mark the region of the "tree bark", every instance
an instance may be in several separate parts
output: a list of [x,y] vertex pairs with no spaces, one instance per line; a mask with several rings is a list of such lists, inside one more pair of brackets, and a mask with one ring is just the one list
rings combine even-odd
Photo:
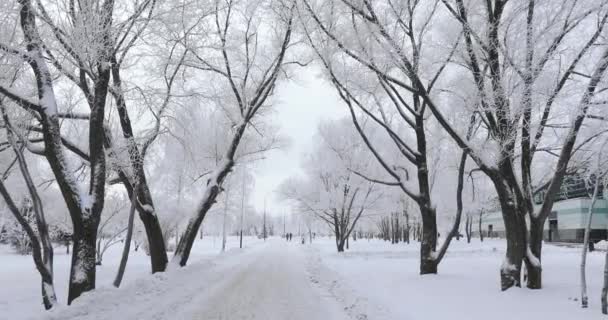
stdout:
[[422,209],[426,211],[422,216],[422,233],[421,240],[420,263],[420,275],[429,274],[437,274],[437,262],[434,256],[437,242],[437,228],[435,214],[434,210],[425,206]]
[[336,237],[336,240],[337,250],[339,253],[344,252],[345,242],[341,237]]
[[601,305],[602,313],[604,314],[608,314],[608,297],[607,299],[608,293],[608,252],[607,250],[605,257],[604,276],[603,285],[601,293]]
[[53,248],[48,231],[48,226],[45,217],[43,206],[37,189],[34,183],[27,163],[21,148],[17,146],[12,126],[1,99],[0,101],[0,108],[6,131],[7,139],[13,150],[22,175],[25,181],[31,199],[34,212],[38,235],[34,231],[26,220],[24,219],[15,205],[2,180],[0,180],[0,192],[12,213],[25,232],[28,237],[32,247],[32,254],[35,265],[41,276],[41,287],[43,303],[47,310],[52,308],[57,302],[53,281]]
[[180,239],[175,251],[175,254],[173,260],[182,267],[186,265],[198,230],[207,212],[212,206],[220,191],[219,185],[215,185],[211,186],[208,186],[204,199],[197,209],[197,214],[189,222],[184,234]]
[[130,250],[130,246],[132,237],[134,220],[134,216],[137,199],[135,195],[134,195],[131,201],[128,222],[127,232],[124,245],[121,259],[117,273],[113,283],[113,285],[117,288],[120,286],[126,267]]
[[[131,121],[128,112],[125,99],[122,94],[122,82],[120,72],[120,67],[116,62],[116,56],[113,57],[112,77],[114,85],[120,91],[114,96],[122,130],[123,136],[127,142],[129,155],[131,163],[131,167],[135,169],[135,176],[139,177],[139,187],[135,188],[135,193],[139,199],[137,209],[141,221],[144,227],[148,241],[148,246],[151,262],[152,273],[165,271],[168,260],[166,250],[165,242],[159,220],[154,208],[154,205],[143,166],[139,162],[145,159],[140,159],[140,153],[139,148],[135,142]],[[127,190],[130,198],[133,198],[133,184],[124,172],[118,172],[121,177],[121,181]],[[145,210],[150,207],[153,210]]]
[[505,231],[507,243],[505,258],[500,270],[501,282],[501,289],[504,291],[514,286],[521,287],[521,269],[527,246],[526,235],[527,231],[524,216],[521,211],[516,208],[514,196],[508,189],[497,187],[505,227]]
[[541,259],[544,221],[541,223],[541,219],[533,218],[530,221],[529,244],[530,252],[535,258],[534,264],[530,259],[526,259],[527,281],[527,287],[531,289],[538,289],[542,288],[542,270]]
[[596,201],[598,194],[600,183],[600,178],[596,177],[591,203],[588,209],[583,245],[581,257],[580,271],[581,285],[581,304],[582,308],[587,308],[588,306],[587,286],[586,277],[586,259],[588,248],[592,221],[593,215],[593,211]]
[[[540,274],[541,272],[541,266],[540,261],[542,245],[542,226],[545,222],[551,211],[555,200],[555,196],[559,191],[567,171],[568,165],[573,153],[578,133],[585,119],[592,100],[595,96],[599,84],[603,79],[608,67],[608,49],[605,49],[590,78],[589,82],[578,106],[578,111],[564,142],[562,147],[554,175],[547,189],[543,203],[537,216],[530,212],[529,216],[531,221],[535,220],[537,227],[531,230],[530,247],[531,253],[535,257],[531,257],[537,264],[526,259],[527,266],[530,266],[533,273],[539,273],[528,278],[527,287],[533,289],[540,289],[542,285]],[[604,17],[603,24],[608,17],[608,15]]]
[[72,252],[68,298],[68,306],[83,293],[95,289],[96,271],[95,259],[96,253],[95,249],[97,233],[97,225],[93,223],[83,226],[74,226],[73,242],[74,246]]
[[480,240],[480,242],[483,242],[484,238],[482,225],[483,213],[484,212],[482,208],[480,211],[478,225],[478,229]]

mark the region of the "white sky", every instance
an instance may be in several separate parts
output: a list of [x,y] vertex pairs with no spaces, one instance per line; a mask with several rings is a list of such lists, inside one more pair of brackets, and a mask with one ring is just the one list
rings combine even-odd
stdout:
[[289,138],[290,144],[287,149],[270,151],[264,160],[259,161],[256,165],[254,176],[256,180],[253,195],[253,201],[256,208],[260,213],[264,208],[264,198],[266,197],[267,212],[277,214],[289,209],[286,203],[279,201],[274,193],[282,181],[301,172],[301,159],[304,154],[311,150],[312,139],[320,122],[329,119],[338,119],[348,115],[346,106],[342,103],[334,88],[319,76],[320,70],[316,67],[310,67],[296,69],[296,79],[280,83],[277,89],[276,96],[278,102],[274,113],[269,121],[280,126],[281,135]]

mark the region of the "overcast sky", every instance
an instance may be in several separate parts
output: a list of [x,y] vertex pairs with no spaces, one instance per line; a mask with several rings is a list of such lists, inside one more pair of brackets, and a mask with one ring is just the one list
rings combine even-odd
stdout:
[[264,210],[264,198],[266,198],[268,212],[278,214],[285,210],[289,210],[287,203],[281,202],[273,193],[283,180],[300,172],[301,161],[302,155],[311,149],[312,139],[320,122],[329,119],[338,119],[348,115],[346,106],[342,104],[335,90],[330,84],[319,77],[320,70],[316,67],[303,68],[298,68],[296,79],[281,83],[278,87],[276,97],[279,101],[276,106],[276,111],[269,120],[273,123],[279,125],[281,134],[290,139],[290,145],[287,149],[271,151],[267,154],[266,159],[259,161],[255,167],[255,174],[256,182],[254,190],[253,199],[256,209],[260,211]]

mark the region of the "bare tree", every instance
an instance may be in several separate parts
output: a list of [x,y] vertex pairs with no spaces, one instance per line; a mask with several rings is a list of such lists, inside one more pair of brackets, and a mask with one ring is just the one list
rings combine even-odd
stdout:
[[[88,23],[96,24],[94,28],[81,29],[83,38],[87,39],[95,38],[96,43],[88,47],[86,57],[82,56],[67,42],[61,43],[68,54],[86,59],[88,74],[92,81],[93,87],[88,96],[91,109],[90,114],[83,117],[60,113],[58,109],[58,100],[54,88],[54,79],[47,64],[48,59],[52,54],[40,35],[36,21],[37,13],[31,0],[20,0],[20,23],[26,50],[22,51],[4,44],[0,45],[0,50],[11,53],[29,64],[35,76],[38,101],[32,101],[11,88],[0,85],[0,93],[32,114],[35,119],[40,123],[44,144],[43,150],[34,150],[44,155],[49,163],[67,206],[73,225],[73,235],[74,247],[72,258],[68,303],[70,303],[82,293],[95,288],[95,256],[97,228],[104,202],[106,170],[104,147],[104,112],[109,85],[110,71],[111,26],[114,2],[110,0],[106,0],[99,6],[81,6],[78,12],[81,17],[90,16]],[[74,175],[75,169],[69,161],[66,148],[76,153],[73,148],[67,146],[61,134],[60,118],[88,119],[89,141],[89,152],[87,156],[90,165],[89,184],[87,189]],[[41,16],[45,16],[40,5]],[[78,44],[87,46],[85,42]]]
[[607,139],[600,147],[597,153],[597,161],[594,168],[590,168],[590,176],[588,177],[589,183],[593,185],[593,191],[590,197],[590,202],[586,219],[587,219],[585,229],[582,252],[581,255],[580,274],[581,280],[581,304],[582,308],[587,308],[588,306],[587,286],[586,275],[586,258],[589,245],[593,213],[595,207],[596,201],[598,198],[601,187],[606,184],[606,177],[608,173],[608,164],[603,152],[608,142]]
[[[207,28],[203,25],[210,21],[215,28],[215,32],[211,34],[202,33],[206,41],[216,44],[212,47],[196,48],[188,37],[180,43],[190,52],[186,65],[191,68],[200,70],[227,84],[228,99],[220,102],[221,107],[233,110],[227,115],[233,123],[232,131],[227,134],[230,138],[219,163],[209,176],[202,197],[188,222],[186,229],[178,244],[173,261],[181,266],[186,265],[196,235],[205,216],[222,190],[222,184],[235,165],[238,149],[249,127],[255,128],[254,118],[265,105],[286,65],[286,54],[291,41],[293,14],[293,4],[278,2],[267,3],[263,1],[245,10],[240,10],[239,6],[244,4],[233,1],[222,1],[216,0],[212,21],[200,20],[195,21],[191,28]],[[273,22],[273,29],[278,40],[275,44],[259,38],[259,34],[265,26],[264,20],[274,13],[278,17]],[[244,24],[244,30],[232,24]],[[243,59],[236,59],[237,52]]]
[[[300,212],[304,214],[311,215],[328,226],[335,237],[337,252],[343,252],[348,246],[349,239],[363,215],[372,209],[382,195],[375,183],[366,180],[357,175],[354,170],[366,164],[364,151],[366,147],[359,142],[357,134],[352,128],[347,118],[341,121],[323,123],[318,127],[318,132],[315,136],[316,145],[310,152],[304,165],[305,179],[291,178],[285,181],[280,188],[280,194],[286,200],[295,202]],[[387,222],[386,237],[391,237],[390,218]]]
[[[114,100],[118,114],[121,131],[126,143],[127,161],[121,161],[120,151],[110,129],[106,126],[102,135],[105,148],[112,164],[111,169],[117,173],[117,179],[108,182],[112,183],[122,183],[131,197],[135,175],[143,176],[139,190],[134,190],[142,200],[138,204],[137,208],[148,239],[147,247],[150,255],[152,272],[164,271],[167,263],[167,259],[162,230],[154,206],[144,171],[136,173],[135,168],[140,167],[136,162],[144,160],[139,158],[141,146],[137,141],[127,107],[127,99],[125,93],[125,82],[122,77],[123,66],[128,59],[130,53],[147,30],[157,6],[157,0],[145,0],[127,3],[123,9],[131,10],[124,21],[110,21],[112,33],[111,38],[105,45],[108,51],[110,72],[113,85],[108,90]],[[53,53],[48,49],[46,51],[53,66],[66,78],[80,89],[90,107],[93,107],[95,90],[91,91],[89,83],[95,80],[90,70],[90,63],[82,52],[80,36],[88,29],[94,29],[94,20],[99,17],[87,6],[75,6],[72,1],[56,8],[60,12],[69,7],[69,14],[52,16],[40,0],[36,1],[43,22],[52,30],[55,42],[67,52]],[[168,76],[171,72],[168,65],[164,67],[166,90],[158,108],[168,103],[175,77]],[[153,105],[151,94],[145,93],[139,88],[147,104]],[[168,60],[179,54],[175,49],[175,43],[173,48],[168,48],[169,54]],[[73,25],[76,30],[66,30],[61,28],[65,25]],[[88,162],[88,155],[80,151],[79,156]],[[114,1],[107,1],[108,6],[114,7]],[[66,59],[59,59],[64,55]]]
[[[302,212],[311,214],[327,224],[334,236],[337,251],[342,253],[345,249],[345,245],[363,214],[374,200],[372,193],[374,189],[373,183],[365,182],[357,182],[353,174],[336,175],[326,172],[310,179],[307,185],[303,185],[304,181],[288,180],[282,185],[282,194],[284,198],[295,201]],[[318,193],[306,194],[304,190],[310,190],[311,185],[318,186],[320,183],[322,191]]]
[[[410,72],[416,73],[423,67],[421,55],[426,48],[424,40],[439,1],[434,1],[429,11],[416,1],[407,1],[396,8],[392,2],[386,3],[386,10],[374,7],[371,2],[333,1],[327,4],[303,0],[302,16],[307,15],[304,19],[306,32],[309,42],[327,71],[327,76],[348,108],[354,124],[366,145],[390,178],[383,180],[370,177],[361,171],[356,173],[371,181],[398,188],[418,205],[422,221],[420,274],[437,273],[437,268],[460,224],[461,200],[454,224],[443,244],[437,249],[437,232],[436,211],[431,199],[432,177],[429,166],[429,147],[427,121],[428,104],[424,96],[407,84]],[[388,137],[401,158],[398,165],[393,163],[367,135],[363,126],[363,117],[382,129]],[[442,75],[448,60],[432,70],[431,80],[428,86],[422,86],[426,92],[431,92],[436,80]],[[393,44],[395,38],[403,39],[408,48],[390,48],[382,41]],[[358,83],[349,76],[353,72],[364,74],[362,83]],[[417,191],[410,183],[409,169],[415,172]],[[477,120],[471,116],[467,137],[471,135]],[[351,14],[339,17],[333,7],[338,7]],[[465,150],[461,161],[463,173],[467,155]],[[381,10],[388,15],[379,18],[377,10]],[[348,23],[340,23],[341,19],[349,19]],[[392,53],[383,54],[380,50],[386,50]],[[452,49],[447,60],[455,53]],[[413,132],[413,140],[409,138]]]
[[35,219],[35,227],[31,226],[25,216],[27,209],[22,212],[17,207],[4,183],[9,171],[15,162],[10,165],[7,170],[0,179],[0,193],[12,214],[26,233],[32,248],[32,254],[36,268],[42,277],[41,286],[42,298],[45,309],[52,309],[57,303],[53,280],[53,249],[49,234],[44,212],[43,205],[34,182],[23,153],[23,146],[18,146],[15,136],[14,130],[11,124],[5,107],[0,97],[0,111],[2,115],[3,123],[6,130],[8,143],[12,148],[16,156],[16,160],[27,187],[32,209]]
[[[415,117],[418,113],[414,100],[419,97],[419,104],[429,110],[442,127],[492,181],[499,196],[507,237],[507,252],[501,271],[501,286],[504,290],[521,284],[521,265],[525,260],[528,271],[528,288],[541,288],[541,264],[542,228],[554,202],[554,195],[559,189],[572,154],[577,149],[576,140],[583,122],[598,93],[604,90],[596,90],[604,77],[608,60],[597,44],[608,17],[605,1],[580,7],[575,0],[562,3],[544,1],[542,5],[556,10],[546,12],[552,19],[537,19],[534,13],[539,1],[488,1],[482,4],[446,0],[426,2],[408,1],[398,6],[390,2],[354,2],[343,0],[312,6],[309,1],[303,1],[324,44],[333,43],[333,49],[316,51],[322,54],[340,52],[342,57],[352,60],[381,79],[397,101],[401,102],[397,94],[402,91],[414,98],[405,109]],[[451,26],[446,14],[454,17],[453,22],[460,26],[460,34],[454,34],[455,27],[445,29],[457,43],[447,48],[437,64],[420,67],[417,53],[421,45],[430,41],[429,33],[413,27],[420,21],[430,21],[421,25],[430,28],[438,20]],[[554,172],[545,184],[549,185],[542,207],[534,212],[532,197],[535,186],[531,176],[533,155],[549,148],[539,145],[543,141],[559,149]],[[479,118],[483,128],[472,142],[457,129],[461,123],[447,118],[443,115],[463,94],[465,103],[463,108]],[[547,141],[545,127],[556,127],[550,120],[551,109],[561,109],[574,102],[578,99],[578,108],[569,108],[573,118],[562,139]],[[468,79],[474,88],[472,95],[460,87],[456,93],[451,88],[433,89],[441,83],[445,68],[452,70],[463,68],[469,73]],[[358,98],[341,81],[333,80],[353,107],[365,102]],[[337,24],[338,18],[330,14],[341,10],[351,12],[350,23]],[[332,79],[339,79],[335,65],[326,60],[325,64]],[[540,84],[546,77],[559,80],[548,89]],[[473,25],[468,22],[471,15],[482,16],[481,22]],[[424,41],[408,41],[404,47],[402,39],[422,37]],[[406,149],[411,159],[422,152]],[[566,87],[577,95],[562,96]],[[595,27],[591,33],[584,26],[588,21]],[[530,219],[530,238],[526,224],[526,216]],[[578,72],[581,67],[591,65],[585,73]],[[536,120],[536,132],[532,133],[532,120]],[[576,77],[589,79],[584,85]],[[346,35],[356,35],[355,39],[345,39]],[[543,110],[533,118],[533,110]],[[515,161],[520,162],[521,170],[516,169]],[[519,102],[509,96],[521,97]],[[511,23],[524,19],[524,23]],[[522,42],[524,55],[520,55]],[[564,51],[563,46],[573,49]],[[490,154],[485,149],[495,150]],[[377,56],[384,52],[382,59]]]

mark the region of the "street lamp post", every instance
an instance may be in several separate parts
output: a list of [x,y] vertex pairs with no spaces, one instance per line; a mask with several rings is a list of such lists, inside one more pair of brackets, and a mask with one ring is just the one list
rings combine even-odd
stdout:
[[243,168],[242,188],[241,210],[240,221],[240,247],[242,250],[243,244],[243,222],[244,210],[245,190],[245,182],[246,184],[245,177],[245,168]]
[[263,238],[265,242],[267,237],[266,220],[266,196],[264,199],[264,203],[263,220]]

